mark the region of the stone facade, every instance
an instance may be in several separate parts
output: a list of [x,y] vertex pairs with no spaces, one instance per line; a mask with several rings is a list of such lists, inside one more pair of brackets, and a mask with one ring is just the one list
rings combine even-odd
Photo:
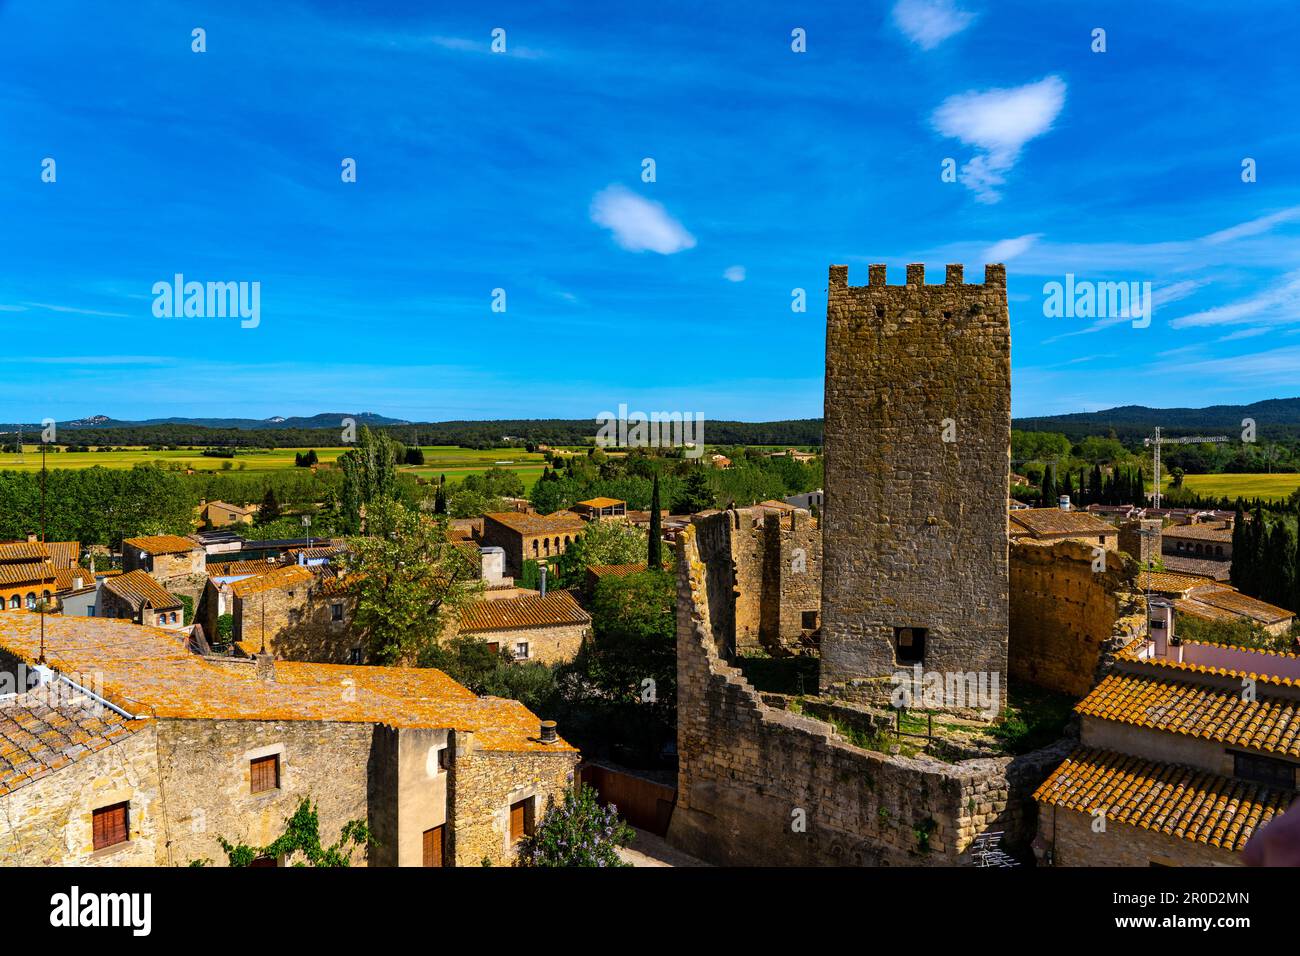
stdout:
[[1242,866],[1241,854],[1189,840],[1173,839],[1158,833],[1119,823],[1111,823],[1101,832],[1094,832],[1094,818],[1090,815],[1063,808],[1045,807],[1040,810],[1040,839],[1053,847],[1052,865],[1068,867],[1085,866],[1132,867],[1171,866]]
[[547,665],[572,661],[590,634],[591,629],[589,624],[571,624],[571,625],[479,631],[472,632],[475,639],[511,654],[516,660],[523,661],[528,660],[539,661]]
[[948,266],[945,284],[927,286],[922,265],[908,265],[906,285],[887,286],[885,265],[871,265],[868,286],[849,286],[847,266],[831,266],[828,292],[825,400],[825,549],[821,678],[823,691],[869,696],[900,666],[919,660],[927,671],[1005,673],[1009,619],[1006,491],[1010,472],[1010,335],[1004,266],[986,265],[984,284],[965,284],[960,266]]
[[264,636],[266,651],[283,660],[323,663],[357,663],[356,654],[362,650],[363,642],[353,629],[356,597],[313,578],[283,587],[270,587],[241,597],[238,585],[232,590],[233,640],[247,653],[260,652]]
[[[1048,543],[1021,540],[1010,549],[1010,635],[1008,666],[1011,678],[1081,698],[1089,692],[1116,653],[1144,635],[1145,619],[1140,595],[1135,592],[1136,563],[1115,550],[1098,553],[1093,546],[1071,541]],[[1096,570],[1098,562],[1103,562],[1103,571]]]
[[1161,533],[1164,522],[1160,519],[1135,519],[1121,522],[1119,526],[1118,545],[1119,550],[1128,554],[1141,565],[1150,565],[1159,561],[1162,550],[1162,538]]

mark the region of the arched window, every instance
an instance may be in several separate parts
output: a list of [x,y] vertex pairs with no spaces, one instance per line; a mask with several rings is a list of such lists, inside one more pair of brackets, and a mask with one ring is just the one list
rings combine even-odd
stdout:
[[36,604],[36,596],[34,592],[29,592],[26,596],[25,600],[27,609],[34,609]]
[[1215,552],[1216,556],[1221,557],[1223,556],[1223,547],[1220,545],[1215,545]]
[[21,606],[21,600],[19,595],[15,594],[10,597],[9,606],[10,609],[19,609]]
[[537,556],[539,551],[539,547],[537,539],[533,539],[532,544],[532,549],[534,556]]
[[561,539],[557,536],[554,541],[554,547],[557,553],[561,550]]
[[1203,554],[1203,545],[1198,543],[1195,548],[1195,554],[1199,555]]

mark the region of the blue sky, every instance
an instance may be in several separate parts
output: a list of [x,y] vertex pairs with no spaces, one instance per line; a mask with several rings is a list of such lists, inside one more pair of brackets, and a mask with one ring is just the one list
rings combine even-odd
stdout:
[[[708,418],[754,420],[821,415],[827,265],[848,262],[853,285],[879,260],[900,283],[905,263],[922,260],[939,282],[945,262],[962,262],[975,282],[985,261],[1006,261],[1011,302],[1015,415],[1098,409],[1120,404],[1197,405],[1300,395],[1300,70],[1300,15],[1289,3],[1258,3],[1247,13],[1220,3],[1063,3],[936,0],[846,4],[662,3],[593,7],[570,3],[380,4],[0,0],[0,335],[0,419],[192,415],[252,417],[369,410],[414,420],[595,415],[614,408],[700,412]],[[1151,282],[1156,302],[1151,324],[1044,316],[1044,283],[1078,279]],[[179,272],[188,280],[260,282],[261,320],[155,317],[153,286]],[[792,289],[807,289],[807,312],[791,312]],[[356,159],[357,182],[341,181],[343,158]],[[192,52],[192,29],[206,30],[206,53]],[[1242,182],[1243,159],[1256,160],[1256,182]],[[1092,52],[1094,28],[1105,29],[1106,53]],[[644,158],[655,159],[656,182],[641,181]],[[942,181],[946,158],[961,170],[957,182]],[[792,51],[794,29],[806,31],[806,53]],[[505,53],[490,50],[495,28],[505,30]],[[491,310],[495,288],[506,290],[506,311]],[[55,182],[42,182],[44,159],[55,160]]]

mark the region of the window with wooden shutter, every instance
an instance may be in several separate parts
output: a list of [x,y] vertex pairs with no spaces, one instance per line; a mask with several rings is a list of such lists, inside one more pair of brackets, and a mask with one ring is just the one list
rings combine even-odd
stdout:
[[279,754],[251,760],[250,765],[250,791],[254,794],[277,789],[279,788]]
[[529,800],[524,800],[510,806],[510,838],[512,843],[523,839],[531,829],[531,815],[528,811]]
[[444,826],[441,825],[423,832],[423,867],[444,867]]
[[93,845],[94,850],[98,850],[128,841],[129,834],[129,802],[123,802],[114,805],[94,810],[92,815]]

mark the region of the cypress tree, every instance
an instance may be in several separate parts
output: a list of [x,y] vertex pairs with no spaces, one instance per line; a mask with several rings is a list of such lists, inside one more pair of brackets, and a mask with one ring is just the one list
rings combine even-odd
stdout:
[[1242,577],[1246,565],[1247,541],[1247,531],[1245,527],[1245,515],[1239,498],[1236,509],[1231,544],[1233,556],[1230,568],[1229,583],[1240,590],[1244,589]]
[[648,568],[653,570],[663,568],[662,549],[661,511],[660,498],[659,477],[656,472],[653,479],[651,502],[651,510],[649,526],[648,557]]
[[1056,503],[1057,493],[1053,473],[1053,467],[1051,463],[1046,463],[1044,469],[1040,492],[1040,507],[1053,507]]

